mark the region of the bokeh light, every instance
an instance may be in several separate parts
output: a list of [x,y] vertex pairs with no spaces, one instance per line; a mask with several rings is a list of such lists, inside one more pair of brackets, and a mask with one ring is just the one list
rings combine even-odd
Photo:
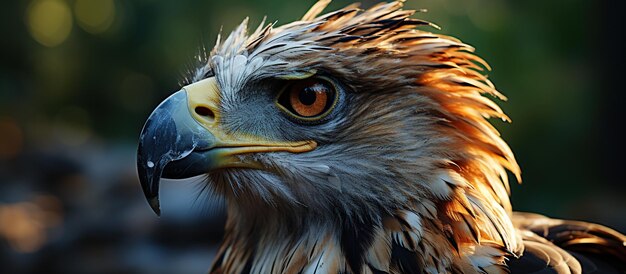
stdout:
[[7,159],[12,159],[22,150],[23,142],[23,136],[22,129],[20,128],[15,120],[9,117],[0,117],[0,160]]
[[27,253],[34,252],[41,248],[47,240],[48,236],[47,234],[48,230],[62,224],[62,215],[60,204],[57,198],[52,196],[38,195],[31,201],[19,202],[11,204],[0,204],[0,223],[5,224],[12,224],[0,226],[0,239],[4,238],[14,250],[23,253]]
[[74,4],[74,11],[79,26],[86,31],[92,33],[100,33],[105,31],[113,24],[115,17],[115,4],[113,0],[77,0]]
[[72,28],[72,17],[71,12],[66,3],[60,0],[34,0],[29,6],[27,10],[27,23],[31,36],[38,42],[43,45],[51,47],[59,45],[66,40],[70,33]]
[[62,109],[56,114],[54,122],[54,130],[53,134],[57,135],[58,139],[67,146],[76,147],[85,143],[91,136],[91,121],[90,114],[83,108],[76,106],[69,106]]

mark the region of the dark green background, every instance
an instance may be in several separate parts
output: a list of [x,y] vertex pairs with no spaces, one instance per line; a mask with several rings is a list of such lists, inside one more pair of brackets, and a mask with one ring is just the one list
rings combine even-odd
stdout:
[[[215,243],[219,241],[222,216],[213,209],[208,215],[204,209],[209,207],[186,197],[181,205],[170,210],[164,205],[164,218],[156,219],[143,199],[134,168],[134,153],[137,136],[150,111],[170,93],[179,89],[179,82],[194,63],[194,57],[204,46],[210,49],[221,26],[226,34],[247,15],[254,26],[267,14],[269,21],[278,20],[279,25],[299,18],[314,1],[254,1],[250,0],[212,1],[116,1],[112,24],[104,32],[92,33],[82,28],[74,15],[70,35],[59,45],[48,47],[37,42],[28,30],[27,10],[32,1],[3,2],[0,15],[0,227],[15,228],[13,213],[22,206],[34,206],[61,219],[39,230],[45,239],[29,251],[19,250],[0,228],[0,262],[12,272],[116,273],[141,273],[202,272],[208,267]],[[442,30],[426,30],[452,35],[471,45],[494,69],[488,74],[496,87],[510,99],[500,104],[513,120],[512,124],[493,121],[513,150],[522,168],[523,184],[511,186],[514,209],[542,213],[552,216],[601,222],[626,232],[626,188],[624,182],[624,94],[622,68],[624,61],[624,31],[623,8],[605,1],[561,0],[557,1],[447,0],[408,0],[405,7],[429,10],[413,16],[435,22]],[[74,13],[75,0],[59,0]],[[349,1],[336,1],[331,4],[332,9],[347,5]],[[371,6],[374,1],[364,1],[364,6]]]

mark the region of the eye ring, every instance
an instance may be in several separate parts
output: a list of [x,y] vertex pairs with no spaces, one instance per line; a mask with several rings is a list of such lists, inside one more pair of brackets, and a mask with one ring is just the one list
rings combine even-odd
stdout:
[[338,101],[338,89],[333,81],[325,77],[316,76],[304,79],[289,81],[285,86],[278,94],[275,100],[276,106],[292,118],[296,119],[303,122],[316,122],[321,120],[331,113]]

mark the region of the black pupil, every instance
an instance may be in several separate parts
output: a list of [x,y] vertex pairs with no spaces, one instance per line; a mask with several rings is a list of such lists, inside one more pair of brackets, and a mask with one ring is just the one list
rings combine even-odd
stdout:
[[313,88],[309,87],[305,88],[299,93],[299,99],[301,103],[308,106],[308,105],[312,105],[316,100],[316,93]]

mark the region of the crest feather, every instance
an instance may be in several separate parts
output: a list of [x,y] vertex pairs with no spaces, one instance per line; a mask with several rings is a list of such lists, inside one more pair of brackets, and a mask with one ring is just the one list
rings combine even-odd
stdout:
[[301,19],[301,21],[310,21],[314,19],[316,17],[330,4],[331,0],[320,0],[314,4],[305,14]]

